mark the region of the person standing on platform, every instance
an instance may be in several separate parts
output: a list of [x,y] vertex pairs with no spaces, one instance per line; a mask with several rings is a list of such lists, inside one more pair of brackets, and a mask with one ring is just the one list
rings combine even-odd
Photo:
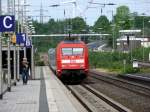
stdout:
[[23,58],[22,65],[22,76],[23,84],[27,84],[29,75],[29,67],[28,63],[27,58]]

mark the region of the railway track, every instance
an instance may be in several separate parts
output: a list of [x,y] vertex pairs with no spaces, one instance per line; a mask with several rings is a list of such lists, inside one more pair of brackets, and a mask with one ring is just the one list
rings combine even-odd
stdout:
[[144,76],[140,75],[136,74],[138,75],[134,74],[136,75],[129,74],[125,74],[127,75],[119,75],[119,79],[120,78],[131,81],[139,83],[143,85],[150,86],[150,78],[147,74],[147,76],[142,75]]
[[[84,107],[85,107],[88,112],[132,112],[132,111],[120,104],[116,102],[110,98],[101,93],[93,88],[87,85],[83,84],[81,85],[66,85],[66,87],[78,100],[83,106]],[[54,74],[54,71],[50,68],[53,72]]]
[[91,77],[102,81],[108,83],[112,85],[114,85],[120,88],[122,88],[135,93],[146,97],[150,98],[150,87],[146,86],[147,85],[143,85],[136,83],[130,82],[126,80],[119,79],[119,78],[106,75],[98,74],[100,73],[95,72],[91,71],[93,72],[89,72],[91,73]]
[[90,85],[66,85],[66,86],[71,92],[79,101],[87,110],[89,112],[130,112],[132,111],[122,105],[116,102],[110,98],[109,98],[103,94],[89,86]]
[[[117,78],[114,80],[109,78],[103,74],[105,78],[100,77],[99,74],[95,73],[95,75],[93,74],[88,77],[88,80],[85,80],[82,85],[68,85],[66,86],[71,92],[80,102],[87,110],[89,112],[130,112],[130,110],[127,110],[128,108],[136,112],[149,112],[150,106],[149,107],[150,96],[149,94],[150,90],[148,86],[146,86],[139,84],[134,83],[129,81],[123,80],[120,82],[121,79]],[[111,100],[110,99],[116,100],[115,104],[124,105],[126,109],[123,111],[124,110],[120,110],[116,109],[119,107],[114,107],[113,108],[113,104],[108,104],[111,102],[113,103],[113,101]],[[102,97],[101,98],[99,97],[98,93],[102,93],[102,95],[103,96],[107,95],[106,100],[108,97],[108,102]],[[106,106],[100,105],[104,103],[104,101],[107,105],[111,106],[111,110],[110,108],[106,108],[109,106]],[[92,92],[96,90],[96,92]],[[95,77],[90,77],[93,76]],[[113,78],[115,77],[110,77]],[[112,108],[114,109],[113,111]]]

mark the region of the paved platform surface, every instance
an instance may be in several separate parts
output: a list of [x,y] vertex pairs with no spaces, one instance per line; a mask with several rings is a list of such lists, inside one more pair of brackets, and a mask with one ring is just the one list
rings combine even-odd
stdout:
[[44,79],[45,77],[46,90],[47,98],[48,102],[49,112],[86,112],[86,111],[81,105],[72,95],[58,79],[49,69],[48,67],[43,67]]
[[38,112],[39,108],[39,101],[40,85],[40,81],[36,80],[32,81],[28,81],[30,82],[26,85],[23,85],[21,81],[18,84],[17,82],[17,86],[13,86],[11,92],[8,92],[3,95],[3,100],[0,100],[0,112]]
[[[3,100],[0,100],[0,112],[39,112],[39,103],[40,89],[40,85],[41,81],[39,80],[29,80],[27,85],[23,85],[23,83],[21,79],[18,83],[17,81],[17,86],[12,86],[11,88],[11,92],[6,92],[3,96]],[[38,69],[41,67],[36,67],[36,73],[39,78],[41,75],[40,71],[42,70]]]
[[64,86],[49,69],[46,65],[45,67],[36,67],[36,71],[37,79],[42,79],[40,80],[29,80],[28,84],[23,86],[22,81],[17,82],[17,86],[13,86],[11,89],[11,92],[6,92],[3,96],[3,100],[0,100],[0,112],[86,112],[86,111],[81,105]]

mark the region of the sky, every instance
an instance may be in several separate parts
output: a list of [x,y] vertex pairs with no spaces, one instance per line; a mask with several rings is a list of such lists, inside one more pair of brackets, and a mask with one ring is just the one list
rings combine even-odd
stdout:
[[[116,8],[122,5],[125,5],[129,7],[131,13],[133,12],[137,12],[140,14],[144,13],[148,16],[150,16],[150,0],[76,0],[77,6],[75,9],[75,13],[73,15],[73,5],[72,3],[62,4],[63,3],[62,2],[71,1],[73,0],[26,0],[28,5],[29,3],[30,5],[30,6],[26,8],[31,12],[27,12],[27,15],[33,16],[33,20],[34,19],[39,21],[39,17],[36,17],[40,15],[39,9],[40,11],[41,4],[42,2],[44,12],[43,12],[45,17],[44,18],[44,22],[48,21],[49,18],[53,18],[56,20],[60,20],[68,18],[72,18],[74,16],[81,16],[86,21],[88,25],[92,26],[101,14],[101,7],[102,9],[102,15],[106,15],[110,21],[112,18],[112,11],[115,16],[116,10]],[[7,0],[2,0],[2,3],[3,11],[6,12],[7,6]],[[110,6],[106,5],[105,7],[101,5],[94,4],[90,4],[89,2],[106,4],[111,3],[113,3],[117,5]],[[58,7],[48,7],[51,5],[55,4],[59,4],[61,3],[61,5]],[[25,0],[20,0],[22,2]],[[65,11],[65,16],[64,13],[64,9]]]

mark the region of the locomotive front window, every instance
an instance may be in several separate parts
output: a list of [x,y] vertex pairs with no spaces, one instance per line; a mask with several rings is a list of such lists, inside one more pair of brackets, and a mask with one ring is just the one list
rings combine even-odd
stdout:
[[83,48],[73,48],[73,55],[82,55],[83,53]]
[[63,56],[68,55],[83,55],[83,48],[62,48],[62,55],[65,55]]
[[72,55],[72,48],[62,48],[62,54],[65,55]]

